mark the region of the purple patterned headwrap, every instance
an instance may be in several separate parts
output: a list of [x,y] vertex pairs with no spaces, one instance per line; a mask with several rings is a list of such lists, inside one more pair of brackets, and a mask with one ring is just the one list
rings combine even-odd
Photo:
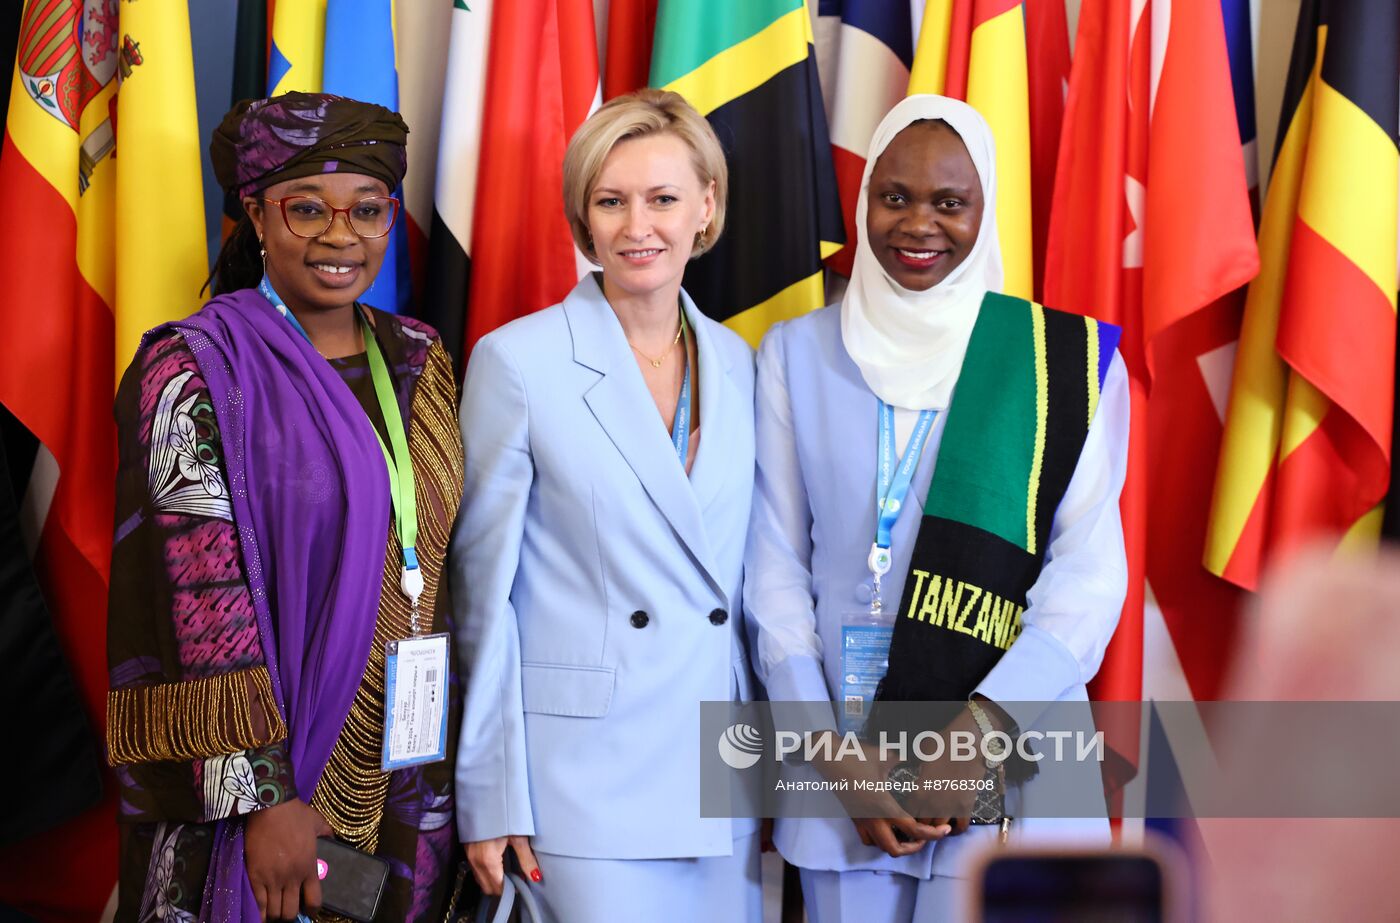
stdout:
[[399,185],[406,171],[406,136],[409,129],[398,114],[384,107],[330,94],[290,92],[272,98],[240,101],[230,110],[212,136],[210,152],[216,176],[225,191],[243,197],[285,180],[332,172],[350,172],[364,174],[382,180],[391,192]]

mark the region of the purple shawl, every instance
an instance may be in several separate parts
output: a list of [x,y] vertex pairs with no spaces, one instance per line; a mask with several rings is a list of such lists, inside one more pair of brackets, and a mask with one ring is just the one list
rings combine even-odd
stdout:
[[[298,796],[309,802],[342,729],[366,665],[376,623],[390,509],[387,473],[381,449],[365,411],[331,366],[256,290],[241,290],[212,299],[195,315],[148,332],[142,346],[174,329],[182,333],[210,390],[220,430],[234,517],[274,693],[289,731],[289,749]],[[201,920],[257,922],[259,914],[246,874],[243,840],[244,818],[218,822]]]

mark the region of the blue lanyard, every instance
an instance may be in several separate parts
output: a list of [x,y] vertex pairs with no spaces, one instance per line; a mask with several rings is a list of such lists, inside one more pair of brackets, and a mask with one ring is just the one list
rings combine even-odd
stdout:
[[310,338],[303,326],[288,309],[283,301],[272,287],[268,278],[265,274],[260,281],[258,287],[260,292],[293,327],[298,332],[310,343]]
[[[684,353],[685,371],[674,417],[671,435],[673,444],[683,469],[687,463],[690,433],[691,401],[691,381],[688,342]],[[680,320],[683,341],[685,338],[685,316],[682,310]]]
[[871,547],[868,564],[874,578],[874,591],[872,595],[872,613],[879,614],[881,607],[880,580],[891,569],[892,557],[890,552],[892,531],[911,485],[914,473],[934,420],[935,410],[921,411],[909,443],[896,467],[895,461],[894,408],[881,400],[879,412],[879,435],[877,465],[877,527],[875,540]]
[[[423,591],[424,583],[416,552],[417,526],[416,487],[402,418],[384,357],[367,319],[357,308],[357,313],[362,326],[374,389],[393,445],[393,454],[376,430],[376,435],[384,457],[389,478],[391,503],[395,512],[395,524],[402,550],[401,588],[412,604],[412,633],[418,636],[418,600]],[[264,276],[259,284],[259,291],[309,343],[311,339],[303,326],[288,309]]]

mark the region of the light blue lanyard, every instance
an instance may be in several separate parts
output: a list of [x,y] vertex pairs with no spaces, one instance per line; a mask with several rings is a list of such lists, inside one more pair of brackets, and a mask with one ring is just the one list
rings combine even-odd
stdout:
[[[367,319],[363,313],[359,313],[375,392],[393,448],[393,453],[376,430],[389,477],[391,502],[395,512],[395,523],[402,550],[401,589],[411,602],[412,634],[418,636],[418,601],[423,591],[424,583],[416,552],[417,526],[416,491],[404,426],[383,355]],[[288,309],[265,275],[259,283],[259,291],[307,341],[312,342],[304,327]]]
[[881,400],[879,411],[879,435],[877,465],[877,528],[875,540],[871,547],[868,564],[874,579],[871,607],[872,614],[879,614],[881,610],[880,583],[882,578],[891,568],[891,534],[911,485],[914,473],[936,415],[934,410],[921,411],[909,443],[896,467],[895,460],[894,408]]
[[[674,417],[671,435],[673,444],[683,469],[687,463],[690,433],[691,401],[691,380],[688,343],[684,353],[685,371]],[[685,337],[685,316],[682,310],[680,320],[683,341]]]
[[283,301],[272,287],[268,278],[265,274],[260,281],[258,287],[260,292],[294,328],[298,332],[310,343],[310,338],[303,326],[285,305]]

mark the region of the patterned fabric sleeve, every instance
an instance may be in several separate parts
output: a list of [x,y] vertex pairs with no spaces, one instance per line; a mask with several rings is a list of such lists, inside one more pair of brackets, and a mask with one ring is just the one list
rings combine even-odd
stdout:
[[121,820],[205,822],[246,813],[296,797],[285,741],[286,729],[274,703],[230,505],[218,428],[209,394],[192,354],[178,334],[149,345],[126,373],[118,393],[119,463],[108,638],[110,681],[107,730],[108,753],[121,785]]

